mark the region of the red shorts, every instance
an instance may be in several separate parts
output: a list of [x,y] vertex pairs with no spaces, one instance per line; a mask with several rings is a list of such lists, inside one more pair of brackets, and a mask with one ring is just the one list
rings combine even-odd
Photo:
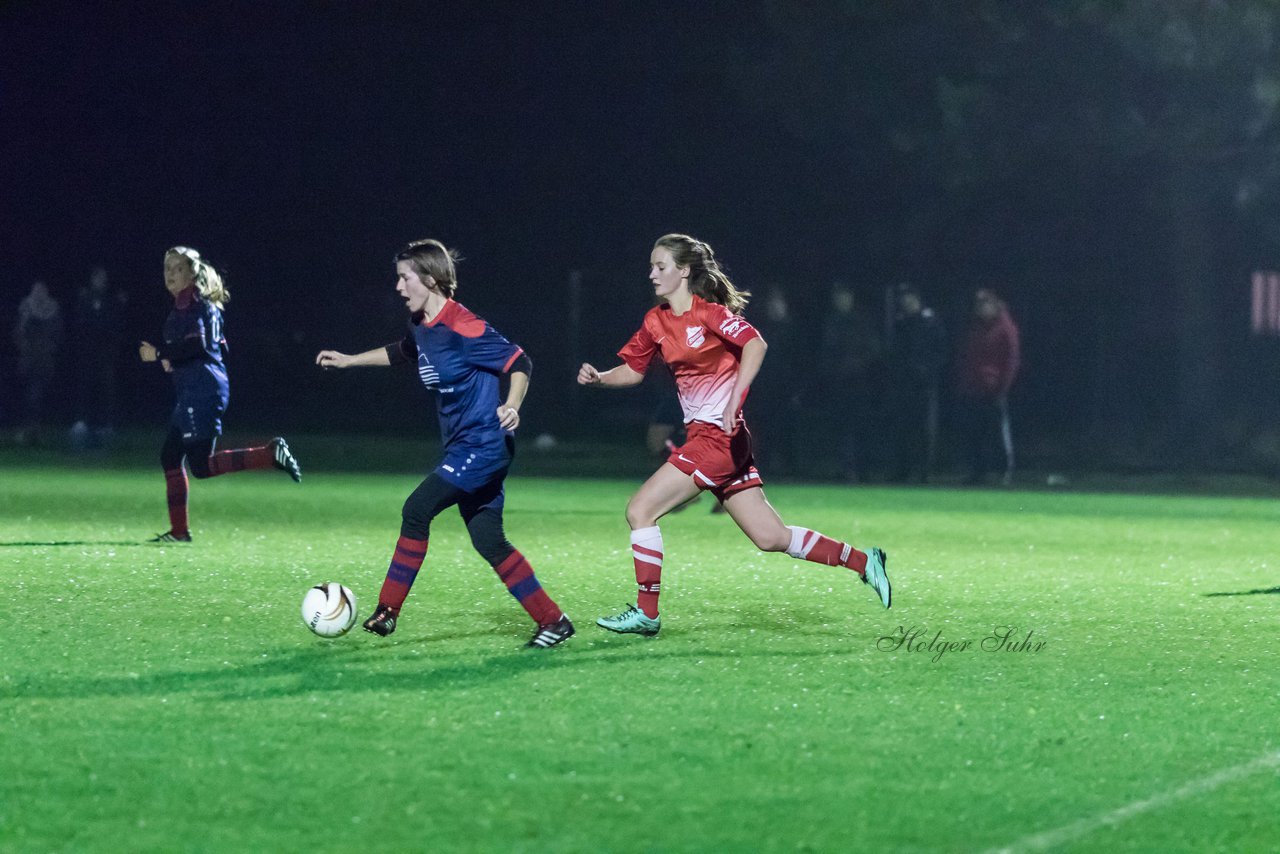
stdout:
[[693,477],[699,487],[709,491],[722,502],[727,496],[762,485],[762,480],[754,464],[750,434],[744,423],[732,436],[725,434],[718,426],[700,421],[693,421],[686,425],[687,438],[684,444],[671,453],[668,461],[682,472]]

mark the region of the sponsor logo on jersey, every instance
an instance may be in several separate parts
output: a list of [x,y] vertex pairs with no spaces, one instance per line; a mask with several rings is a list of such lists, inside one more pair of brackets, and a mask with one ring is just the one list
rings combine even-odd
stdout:
[[705,329],[701,326],[686,327],[687,342],[688,346],[695,348],[699,347],[705,342]]
[[744,319],[737,317],[732,317],[722,322],[719,328],[724,335],[729,338],[734,338],[749,327]]

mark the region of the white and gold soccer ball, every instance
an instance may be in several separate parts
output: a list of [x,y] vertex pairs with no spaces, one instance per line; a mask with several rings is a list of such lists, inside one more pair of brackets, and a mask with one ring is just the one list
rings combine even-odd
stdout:
[[355,596],[350,589],[336,582],[328,582],[311,587],[303,598],[301,609],[302,619],[309,629],[317,635],[329,638],[338,637],[349,631],[357,622],[357,608]]

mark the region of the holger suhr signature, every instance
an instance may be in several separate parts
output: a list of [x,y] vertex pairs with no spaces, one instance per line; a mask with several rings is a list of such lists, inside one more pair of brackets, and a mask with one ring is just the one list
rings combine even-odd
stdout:
[[1038,653],[1048,644],[1045,640],[1033,640],[1035,630],[1027,630],[1024,634],[1018,626],[996,626],[989,634],[977,641],[971,639],[953,640],[944,638],[941,630],[931,633],[925,629],[913,626],[909,627],[899,625],[894,633],[880,637],[876,643],[877,650],[887,652],[904,651],[930,654],[930,661],[937,662],[947,653],[971,651],[1021,653]]

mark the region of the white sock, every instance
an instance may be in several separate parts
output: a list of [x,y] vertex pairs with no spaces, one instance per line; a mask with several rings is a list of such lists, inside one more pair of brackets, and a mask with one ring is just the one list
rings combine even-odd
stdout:
[[814,532],[809,529],[796,526],[787,526],[791,533],[791,541],[785,552],[790,556],[797,559],[806,559],[809,552],[818,539]]

